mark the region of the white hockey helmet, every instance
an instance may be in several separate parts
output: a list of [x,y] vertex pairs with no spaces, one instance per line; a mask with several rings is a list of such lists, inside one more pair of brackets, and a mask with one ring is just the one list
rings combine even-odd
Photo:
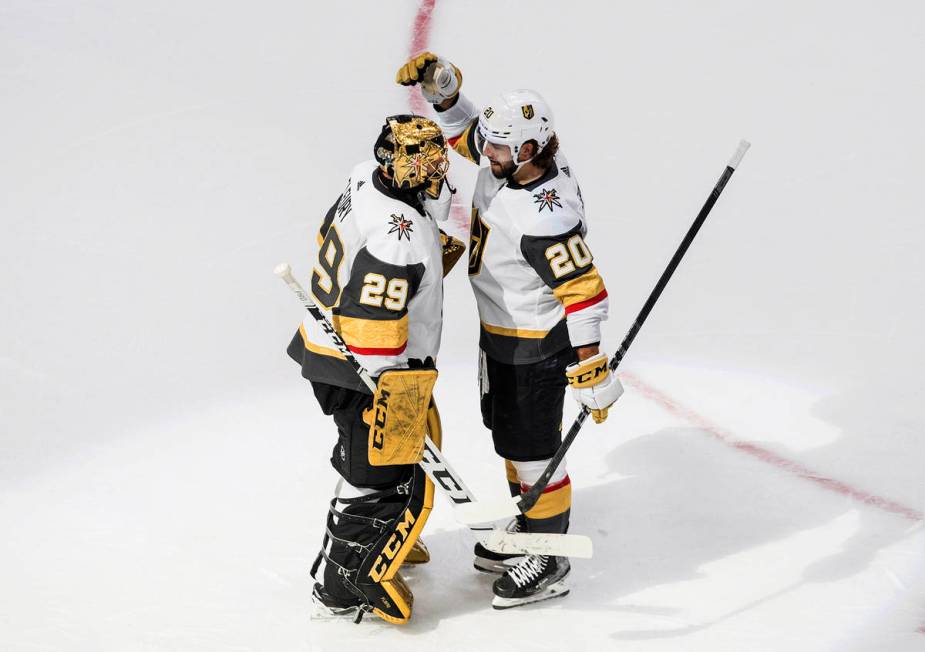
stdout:
[[537,154],[542,150],[554,134],[554,124],[552,112],[545,100],[535,90],[519,89],[500,94],[493,102],[484,108],[479,116],[478,131],[480,138],[493,144],[509,146],[518,168],[528,161],[517,162],[517,157],[523,144],[531,139],[538,143]]

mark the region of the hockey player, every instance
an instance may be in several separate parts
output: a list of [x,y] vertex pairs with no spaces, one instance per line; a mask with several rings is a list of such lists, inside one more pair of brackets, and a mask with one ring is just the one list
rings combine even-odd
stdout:
[[[331,501],[322,549],[311,571],[315,579],[323,561],[323,575],[312,591],[317,613],[335,615],[373,613],[391,623],[406,623],[412,611],[412,593],[398,571],[403,561],[428,561],[427,551],[418,538],[432,508],[433,486],[418,465],[425,429],[439,446],[441,424],[430,394],[437,375],[433,363],[440,344],[442,320],[442,278],[444,271],[444,248],[437,222],[448,216],[450,195],[445,183],[448,162],[446,142],[435,122],[418,116],[402,115],[388,117],[374,146],[375,159],[358,164],[351,172],[345,190],[327,213],[316,236],[319,247],[311,281],[312,296],[356,358],[379,383],[374,397],[312,316],[305,317],[287,350],[310,382],[323,412],[332,416],[339,435],[330,462],[341,477]],[[398,438],[411,430],[415,440]]]
[[[423,97],[433,104],[444,135],[459,154],[477,164],[488,162],[479,171],[473,198],[469,246],[468,271],[480,315],[481,412],[484,424],[491,430],[496,452],[504,458],[511,495],[516,497],[536,482],[560,444],[565,386],[570,384],[575,400],[589,408],[596,423],[605,421],[608,409],[624,391],[618,379],[609,373],[607,355],[600,351],[601,323],[608,315],[607,291],[584,238],[587,231],[583,199],[574,174],[559,149],[551,110],[540,95],[527,89],[503,93],[480,111],[460,91],[463,76],[453,64],[426,51],[410,60],[398,70],[396,81],[404,85],[420,84]],[[498,555],[477,544],[475,565],[478,570],[503,573],[493,584],[495,608],[507,608],[567,594],[568,559],[563,557]],[[566,533],[570,521],[571,487],[564,460],[534,507],[507,527],[516,531]]]

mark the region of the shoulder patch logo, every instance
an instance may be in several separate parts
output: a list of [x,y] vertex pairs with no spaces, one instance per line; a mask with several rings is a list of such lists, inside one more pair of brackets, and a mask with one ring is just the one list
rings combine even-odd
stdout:
[[529,104],[522,106],[522,113],[525,119],[532,119],[535,114],[532,105]]
[[567,175],[566,176],[570,177],[570,168],[567,166],[565,166],[560,168],[563,173]]
[[562,205],[556,189],[547,190],[544,188],[537,193],[533,194],[535,204],[538,204],[538,212],[542,212],[543,208],[548,208],[552,212],[554,206],[562,207]]
[[399,241],[404,237],[410,241],[410,235],[413,231],[413,222],[409,219],[405,218],[403,214],[399,215],[392,214],[391,216],[389,234],[396,233]]

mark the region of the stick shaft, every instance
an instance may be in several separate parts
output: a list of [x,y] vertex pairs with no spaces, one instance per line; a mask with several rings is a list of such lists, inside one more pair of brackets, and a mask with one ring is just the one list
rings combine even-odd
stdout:
[[[748,148],[750,143],[743,140],[717,182],[687,233],[668,264],[626,335],[620,347],[614,355],[610,363],[610,370],[615,372],[650,313],[719,197]],[[587,407],[583,406],[555,454],[548,464],[540,478],[528,491],[523,494],[518,504],[520,511],[525,512],[533,507],[546,487],[565,455],[577,436],[590,411]]]

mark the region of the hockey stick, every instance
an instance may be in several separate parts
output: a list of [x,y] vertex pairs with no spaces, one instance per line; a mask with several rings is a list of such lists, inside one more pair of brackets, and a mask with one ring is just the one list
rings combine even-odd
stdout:
[[[592,557],[592,544],[590,538],[580,535],[563,535],[551,536],[547,534],[513,533],[497,530],[488,525],[484,525],[485,522],[468,526],[487,547],[495,552],[554,555],[587,558]],[[368,372],[356,358],[330,322],[295,278],[288,263],[280,263],[273,272],[285,282],[324,331],[370,391],[375,393],[377,385]],[[419,464],[435,485],[441,487],[451,500],[458,505],[475,502],[474,496],[459,476],[452,468],[429,436],[425,434],[423,458]]]
[[[481,503],[475,502],[457,505],[455,512],[457,519],[464,524],[485,522],[500,519],[529,511],[536,503],[548,484],[552,476],[577,436],[584,422],[590,413],[590,409],[583,406],[560,446],[537,482],[521,496],[502,501]],[[737,149],[657,283],[609,364],[612,373],[616,370],[674,272],[750,145],[747,141],[741,140]]]

